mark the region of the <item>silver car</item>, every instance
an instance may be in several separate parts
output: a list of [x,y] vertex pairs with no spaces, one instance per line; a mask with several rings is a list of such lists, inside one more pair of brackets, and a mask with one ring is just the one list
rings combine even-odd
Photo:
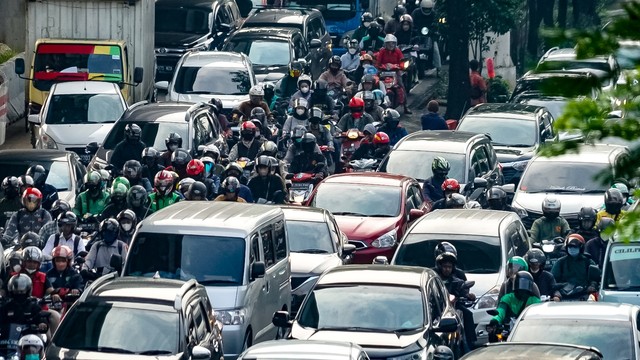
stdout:
[[363,349],[357,344],[346,342],[318,341],[291,340],[287,341],[270,341],[259,344],[252,347],[239,356],[238,360],[247,359],[275,360],[288,359],[313,360],[368,360],[369,358]]

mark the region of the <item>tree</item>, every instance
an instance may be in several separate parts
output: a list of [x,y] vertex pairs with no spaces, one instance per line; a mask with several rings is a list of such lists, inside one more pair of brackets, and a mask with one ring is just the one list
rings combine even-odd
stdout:
[[[520,10],[521,0],[487,0],[479,1],[467,0],[468,7],[469,35],[472,46],[473,57],[483,64],[482,52],[489,50],[489,45],[495,41],[495,37],[486,35],[493,32],[497,35],[502,35],[508,32],[511,28],[515,26],[517,20],[521,17]],[[528,0],[531,1],[539,1],[537,0]]]

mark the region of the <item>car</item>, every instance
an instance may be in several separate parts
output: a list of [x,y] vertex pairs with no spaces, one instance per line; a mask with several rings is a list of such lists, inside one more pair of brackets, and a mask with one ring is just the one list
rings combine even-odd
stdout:
[[295,314],[304,298],[320,275],[325,271],[334,267],[350,263],[352,255],[356,248],[354,244],[349,244],[346,235],[339,230],[336,220],[330,212],[324,209],[298,206],[281,206],[284,213],[290,248],[292,300],[291,314]]
[[155,5],[155,50],[157,66],[155,81],[170,81],[173,77],[174,71],[179,60],[185,53],[191,50],[198,50],[202,51],[218,49],[226,38],[240,27],[242,20],[237,4],[234,0],[156,0]]
[[601,91],[601,85],[597,77],[589,72],[567,71],[562,71],[558,70],[541,72],[531,71],[522,76],[517,82],[509,102],[511,103],[536,106],[544,106],[550,111],[554,119],[558,119],[562,114],[568,102],[575,99],[584,98],[596,99]]
[[506,263],[511,256],[524,256],[530,248],[527,232],[518,216],[514,212],[468,209],[449,209],[433,211],[415,222],[402,239],[390,264],[431,268],[435,268],[435,248],[441,241],[448,241],[456,247],[458,255],[457,267],[465,271],[468,279],[476,282],[471,291],[479,298],[471,309],[473,313],[479,343],[484,343],[488,340],[485,328],[491,318],[486,311],[496,307],[501,284],[506,280]]
[[356,245],[356,251],[353,257],[354,263],[361,263],[370,264],[378,256],[392,257],[398,243],[411,223],[430,210],[429,204],[425,202],[418,181],[405,176],[370,172],[368,173],[353,173],[332,175],[321,182],[313,191],[305,205],[326,209],[334,215],[339,228],[347,235],[350,244]]
[[23,149],[19,150],[4,150],[0,151],[0,179],[10,176],[19,176],[25,174],[27,169],[31,166],[36,165],[41,165],[48,171],[46,182],[57,189],[59,198],[68,201],[73,207],[76,197],[80,192],[86,172],[85,166],[81,164],[79,158],[76,153],[60,150],[38,150],[38,149],[26,151]]
[[622,40],[618,42],[620,46],[616,51],[615,57],[621,69],[620,77],[618,80],[618,84],[625,84],[627,81],[627,77],[635,78],[638,73],[636,67],[636,65],[640,59],[640,41]]
[[304,60],[310,67],[314,66],[311,52],[300,30],[293,28],[274,28],[261,27],[257,28],[243,28],[228,38],[223,47],[223,51],[231,51],[246,54],[251,61],[258,82],[275,82],[288,74],[290,62]]
[[87,145],[86,151],[93,156],[88,168],[93,169],[104,169],[108,164],[114,148],[125,138],[124,129],[129,124],[137,124],[142,130],[141,140],[148,146],[162,151],[166,149],[165,140],[169,134],[175,132],[183,138],[183,147],[194,154],[199,145],[214,144],[218,146],[223,153],[227,151],[226,141],[223,136],[220,124],[213,114],[209,104],[201,103],[195,104],[171,102],[151,103],[144,101],[131,106],[114,125],[102,144],[94,142]]
[[271,316],[275,311],[291,309],[291,292],[289,246],[283,211],[278,207],[263,205],[226,202],[197,202],[185,201],[174,204],[151,215],[139,224],[131,244],[123,271],[123,276],[164,277],[185,280],[194,278],[205,287],[218,317],[224,326],[222,331],[225,345],[225,358],[234,359],[251,345],[284,336],[271,322]]
[[418,131],[410,134],[399,141],[382,161],[379,167],[380,172],[405,175],[414,178],[423,184],[425,180],[432,176],[431,165],[435,157],[442,156],[452,165],[448,177],[458,180],[463,185],[473,183],[476,177],[481,177],[487,180],[488,186],[500,185],[504,182],[496,152],[491,143],[491,139],[487,135],[460,131],[438,130],[440,131]]
[[461,326],[457,313],[448,300],[446,288],[435,271],[425,268],[368,264],[337,267],[329,270],[322,275],[303,303],[295,320],[290,320],[287,312],[274,313],[273,324],[290,329],[290,339],[324,341],[348,341],[360,345],[372,359],[431,359],[436,346],[445,345],[460,353]]
[[37,126],[36,148],[43,149],[56,149],[72,151],[78,154],[86,166],[91,158],[84,151],[87,143],[93,141],[102,142],[114,124],[128,107],[117,83],[98,81],[74,81],[54,84],[39,114],[29,116],[29,121]]
[[291,28],[296,28],[300,30],[307,45],[311,52],[311,75],[315,79],[327,68],[329,59],[332,55],[332,39],[327,29],[321,12],[315,9],[289,9],[264,8],[258,9],[245,19],[241,29],[256,27]]
[[509,360],[532,359],[559,360],[603,360],[602,354],[596,348],[557,343],[530,343],[522,342],[516,343],[510,342],[508,343],[494,343],[475,350],[461,358],[461,360],[487,360],[502,359]]
[[282,341],[274,340],[255,345],[239,356],[238,360],[248,359],[275,360],[289,359],[312,360],[369,360],[368,356],[361,347],[353,343],[326,341],[310,341],[296,340]]
[[46,359],[65,359],[71,357],[78,359],[216,359],[224,359],[220,324],[217,320],[204,287],[194,280],[184,281],[155,278],[119,278],[115,272],[100,278],[90,285],[66,314],[46,350]]
[[625,242],[618,239],[616,235],[608,242],[603,264],[601,286],[599,292],[598,301],[613,303],[628,303],[636,305],[640,305],[640,272],[638,267],[640,264],[640,242],[636,241]]
[[570,153],[553,157],[536,156],[529,163],[516,190],[514,184],[504,185],[508,192],[516,191],[511,206],[521,217],[528,230],[535,220],[542,216],[542,204],[544,199],[549,196],[556,197],[561,203],[561,210],[560,215],[568,221],[571,228],[579,227],[578,212],[583,207],[599,208],[603,202],[603,196],[608,187],[594,178],[604,170],[613,170],[613,166],[620,158],[628,153],[627,147],[601,144],[589,145],[585,144],[581,148],[580,153]]
[[599,79],[603,91],[609,91],[614,89],[620,74],[620,68],[613,54],[585,59],[577,59],[576,48],[565,48],[553,47],[544,54],[539,61],[535,70],[539,72],[554,70],[587,71],[593,74]]
[[554,118],[546,108],[538,106],[514,104],[480,104],[470,109],[459,122],[457,126],[457,131],[464,131],[488,134],[502,168],[505,183],[518,183],[527,164],[544,142],[555,139],[553,127]]
[[604,359],[640,359],[640,351],[638,330],[639,326],[640,307],[631,304],[588,302],[548,302],[530,306],[524,309],[512,329],[507,342],[551,342],[560,341],[564,343],[594,347],[602,353]]
[[249,100],[249,89],[257,83],[251,63],[246,55],[242,54],[220,51],[197,51],[185,54],[176,65],[176,70],[170,83],[158,82],[158,87],[168,86],[168,97],[170,101],[194,103],[203,102],[208,102],[213,98],[219,98],[223,104],[223,112],[228,114],[243,101]]

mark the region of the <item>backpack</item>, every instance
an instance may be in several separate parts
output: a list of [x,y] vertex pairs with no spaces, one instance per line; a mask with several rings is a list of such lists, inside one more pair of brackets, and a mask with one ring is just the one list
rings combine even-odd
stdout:
[[[79,243],[81,239],[79,236],[75,235],[74,236],[74,247],[73,249],[74,257],[77,256]],[[54,244],[53,246],[54,248],[58,246],[60,241],[60,233],[56,233],[55,236],[54,240]]]

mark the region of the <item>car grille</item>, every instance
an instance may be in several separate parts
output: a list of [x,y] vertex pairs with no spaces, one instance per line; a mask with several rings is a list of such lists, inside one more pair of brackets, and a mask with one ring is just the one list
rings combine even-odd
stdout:
[[356,248],[356,250],[361,249],[367,248],[368,246],[368,245],[361,241],[357,240],[349,240],[349,243],[355,246]]
[[507,183],[511,183],[512,179],[519,173],[518,171],[511,167],[503,167],[502,170],[503,175],[505,184]]
[[302,277],[291,277],[291,286],[292,290],[296,289],[306,281],[309,279],[309,276],[306,276]]

